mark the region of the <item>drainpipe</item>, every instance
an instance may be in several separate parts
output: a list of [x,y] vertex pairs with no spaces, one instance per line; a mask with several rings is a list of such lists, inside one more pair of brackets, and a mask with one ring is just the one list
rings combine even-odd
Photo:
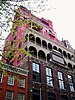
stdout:
[[40,100],[41,100],[41,87],[40,89]]

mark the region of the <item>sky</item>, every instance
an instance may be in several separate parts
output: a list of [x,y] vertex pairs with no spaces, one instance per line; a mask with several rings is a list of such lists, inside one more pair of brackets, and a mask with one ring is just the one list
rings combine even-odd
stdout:
[[[31,10],[32,8],[32,13],[37,16],[37,17],[42,18],[42,17],[48,20],[51,20],[53,22],[53,26],[55,31],[57,34],[58,39],[61,40],[62,40],[63,37],[64,40],[68,40],[73,48],[75,49],[75,36],[74,38],[75,34],[74,36],[75,32],[75,11],[74,13],[75,7],[75,0],[43,0],[44,3],[41,3],[42,0],[27,0],[32,2],[30,4],[29,2],[29,7],[27,4],[26,6],[30,8]],[[3,36],[6,36],[10,33],[5,33],[7,34]],[[23,5],[25,6],[25,4]]]
[[47,8],[49,8],[39,13],[36,13],[34,12],[35,15],[41,18],[42,17],[43,17],[48,20],[48,19],[52,21],[53,22],[53,26],[55,31],[57,34],[58,39],[61,40],[62,40],[63,37],[64,40],[68,40],[73,48],[75,49],[75,0],[47,0],[46,5],[47,3]]

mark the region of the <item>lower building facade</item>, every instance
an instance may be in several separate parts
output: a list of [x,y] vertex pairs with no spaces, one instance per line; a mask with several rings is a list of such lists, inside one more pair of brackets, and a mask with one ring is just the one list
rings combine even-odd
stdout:
[[6,66],[4,70],[4,66],[3,69],[0,69],[0,100],[28,100],[28,95],[27,97],[28,93],[28,71],[23,69],[23,70],[20,68],[11,67],[11,65],[9,68],[9,65],[4,65]]
[[66,67],[65,68],[63,64],[61,67],[61,64],[56,63],[52,62],[52,61],[48,63],[48,61],[46,64],[46,61],[33,57],[28,57],[27,63],[29,72],[28,77],[28,100],[75,100],[75,73],[71,71],[69,71]]

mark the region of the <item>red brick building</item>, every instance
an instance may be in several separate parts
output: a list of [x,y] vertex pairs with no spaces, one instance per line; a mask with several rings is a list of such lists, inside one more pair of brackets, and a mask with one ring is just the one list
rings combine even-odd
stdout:
[[[19,39],[21,40],[17,42],[16,45],[18,49],[20,48],[24,49],[23,48],[27,51],[28,51],[33,55],[29,55],[25,54],[22,52],[21,53],[17,52],[17,53],[19,56],[20,60],[18,62],[18,58],[17,56],[13,59],[12,64],[23,69],[29,70],[28,79],[28,97],[27,95],[28,100],[75,100],[75,50],[71,47],[70,43],[66,40],[61,40],[63,41],[58,40],[57,35],[53,28],[52,22],[43,18],[40,19],[35,16],[29,11],[25,8],[20,6],[19,11],[15,16],[15,19],[19,21],[20,19],[21,18],[23,19],[21,20],[26,21],[26,23],[22,25],[16,27],[16,34],[9,34],[9,35],[6,40],[6,43],[10,42],[10,46],[12,46],[14,41]],[[21,13],[21,17],[20,16],[19,18],[18,13]],[[11,60],[13,58],[12,56]]]
[[4,69],[0,69],[0,100],[28,100],[27,93],[28,95],[28,71],[20,68],[15,68],[15,66],[10,66],[5,64],[4,68],[3,66]]

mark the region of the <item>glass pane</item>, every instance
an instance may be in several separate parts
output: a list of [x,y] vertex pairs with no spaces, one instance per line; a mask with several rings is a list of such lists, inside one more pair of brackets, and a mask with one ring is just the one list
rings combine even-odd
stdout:
[[51,77],[47,77],[47,85],[53,87],[53,82]]
[[33,63],[32,62],[33,71],[40,73],[38,72],[40,72],[39,69],[39,64]]
[[6,94],[6,100],[12,100],[12,95],[13,95],[11,91],[7,91]]
[[58,79],[64,80],[63,79],[63,77],[62,72],[58,72]]
[[24,94],[20,94],[19,92],[18,99],[19,100],[24,100]]
[[2,80],[2,72],[0,72],[0,83]]
[[74,87],[72,86],[70,86],[70,91],[74,91]]
[[13,85],[14,83],[14,77],[10,75],[8,77],[8,83],[9,85]]
[[23,87],[24,87],[24,79],[20,78],[20,86]]
[[64,82],[60,80],[59,79],[59,83],[60,89],[64,89]]
[[46,75],[51,76],[52,76],[52,73],[50,68],[46,68]]

